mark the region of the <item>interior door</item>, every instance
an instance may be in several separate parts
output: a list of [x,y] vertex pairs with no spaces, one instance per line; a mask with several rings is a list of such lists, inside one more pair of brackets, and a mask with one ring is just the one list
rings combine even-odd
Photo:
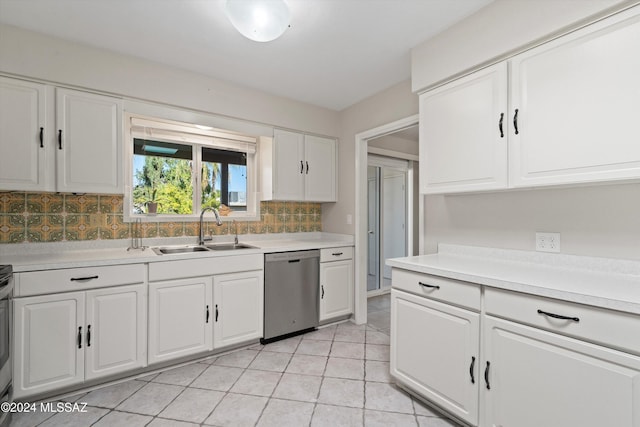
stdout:
[[383,173],[384,177],[383,182],[383,197],[382,201],[383,211],[383,245],[384,279],[391,280],[391,267],[386,265],[386,259],[406,256],[406,216],[406,172],[387,168],[383,168]]

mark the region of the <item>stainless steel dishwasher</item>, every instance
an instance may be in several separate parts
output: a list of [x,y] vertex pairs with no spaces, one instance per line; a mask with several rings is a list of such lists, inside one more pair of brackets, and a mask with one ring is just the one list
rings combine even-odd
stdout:
[[261,342],[267,343],[315,329],[318,325],[319,319],[318,311],[319,307],[319,249],[302,251],[271,253],[265,254],[264,313],[264,336]]

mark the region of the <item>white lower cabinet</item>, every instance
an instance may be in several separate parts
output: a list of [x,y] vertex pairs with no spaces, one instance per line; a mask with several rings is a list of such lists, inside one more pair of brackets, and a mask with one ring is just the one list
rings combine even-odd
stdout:
[[263,337],[263,271],[257,271],[247,272],[218,275],[213,277],[214,324],[213,329],[213,348],[219,348]]
[[107,376],[146,365],[146,299],[145,284],[107,288],[93,291],[65,293],[14,299],[15,322],[14,399],[49,391],[81,383],[86,380]]
[[604,426],[631,427],[640,427],[640,357],[628,354],[553,333],[492,317],[487,315],[484,325],[484,357],[486,361],[482,367],[486,377],[482,384],[485,407],[485,426],[533,427],[600,427]]
[[192,278],[149,283],[149,364],[161,362],[210,350],[212,349],[212,321],[211,317],[212,283],[211,277]]
[[474,425],[478,423],[479,345],[479,314],[447,304],[393,289],[391,293],[391,345],[390,366],[391,374],[403,384],[422,396],[438,404],[461,419]]
[[353,313],[354,275],[353,259],[353,247],[341,247],[337,248],[321,249],[319,274],[320,292],[319,317],[320,322],[344,316],[347,316]]

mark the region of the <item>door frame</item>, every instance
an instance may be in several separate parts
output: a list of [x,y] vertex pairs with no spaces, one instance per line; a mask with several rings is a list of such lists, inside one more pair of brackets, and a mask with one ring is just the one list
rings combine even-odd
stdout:
[[[355,285],[354,289],[355,295],[355,323],[360,324],[367,323],[367,260],[368,252],[366,212],[368,208],[367,201],[367,192],[368,140],[394,133],[419,124],[419,115],[416,114],[360,133],[355,135],[355,258]],[[423,253],[423,221],[419,221],[419,252]],[[408,183],[411,187],[409,194],[413,194],[413,171],[409,170]],[[419,196],[419,217],[423,218],[423,209],[422,196]],[[413,224],[412,209],[408,210],[408,223]]]

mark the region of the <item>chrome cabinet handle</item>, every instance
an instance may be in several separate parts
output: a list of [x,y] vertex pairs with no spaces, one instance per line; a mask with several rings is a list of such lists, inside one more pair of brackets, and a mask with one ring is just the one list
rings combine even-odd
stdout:
[[550,317],[562,320],[570,320],[575,322],[579,322],[581,320],[577,317],[573,317],[560,315],[540,310],[538,308],[537,313],[540,314]]

